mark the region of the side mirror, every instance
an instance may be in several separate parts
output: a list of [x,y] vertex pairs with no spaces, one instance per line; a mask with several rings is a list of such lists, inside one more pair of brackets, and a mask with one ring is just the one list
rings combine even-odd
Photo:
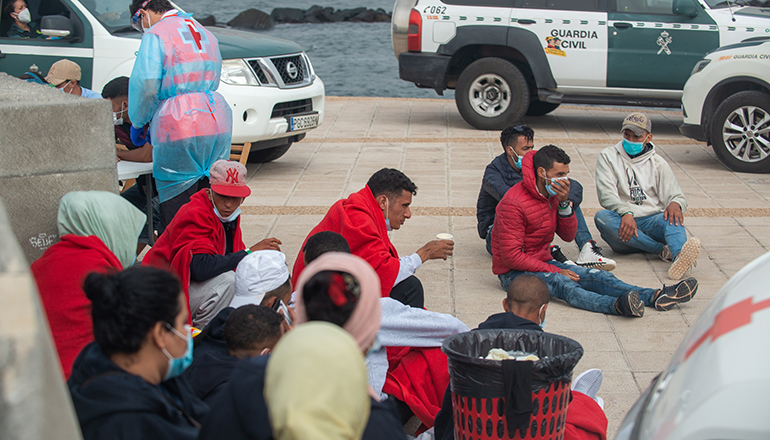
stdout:
[[60,15],[42,16],[41,23],[41,33],[46,36],[63,38],[71,36],[74,30],[71,21],[66,17]]
[[698,11],[697,7],[692,0],[674,0],[672,6],[672,10],[673,14],[678,15],[682,15],[690,17],[695,17],[698,15]]

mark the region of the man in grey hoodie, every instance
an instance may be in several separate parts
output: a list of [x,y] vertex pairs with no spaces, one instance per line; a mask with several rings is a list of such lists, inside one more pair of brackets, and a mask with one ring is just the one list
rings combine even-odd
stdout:
[[700,241],[695,237],[687,238],[684,226],[684,212],[687,207],[686,199],[668,163],[656,153],[652,138],[650,118],[642,113],[632,113],[625,118],[621,129],[623,139],[614,146],[604,149],[598,157],[596,167],[596,184],[599,203],[606,209],[597,213],[594,218],[596,226],[602,237],[615,252],[624,253],[644,252],[657,254],[665,261],[673,261],[668,272],[669,279],[678,280],[695,264],[700,251]]

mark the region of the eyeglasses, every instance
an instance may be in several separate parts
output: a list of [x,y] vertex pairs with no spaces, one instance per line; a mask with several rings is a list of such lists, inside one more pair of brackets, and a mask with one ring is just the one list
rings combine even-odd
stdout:
[[513,127],[513,130],[518,133],[522,133],[526,130],[524,129],[530,128],[526,125],[522,125],[524,124],[520,125],[517,125]]
[[143,34],[144,30],[140,21],[141,17],[141,12],[151,0],[145,0],[140,7],[136,12],[131,19],[131,26]]

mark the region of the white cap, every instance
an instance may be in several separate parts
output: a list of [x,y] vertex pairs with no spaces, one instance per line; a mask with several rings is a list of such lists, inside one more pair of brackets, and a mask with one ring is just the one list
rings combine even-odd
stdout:
[[235,308],[249,304],[259,305],[267,292],[277,289],[289,279],[289,272],[284,254],[274,250],[260,250],[252,253],[243,258],[236,268],[235,285],[235,294],[229,306]]

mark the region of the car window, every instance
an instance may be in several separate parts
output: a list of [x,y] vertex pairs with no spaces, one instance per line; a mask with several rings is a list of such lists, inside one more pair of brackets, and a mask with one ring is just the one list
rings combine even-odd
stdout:
[[617,12],[624,13],[632,13],[666,15],[671,15],[673,8],[673,0],[617,0]]
[[[32,26],[39,27],[41,17],[53,15],[58,15],[69,16],[70,12],[68,8],[59,0],[26,0],[27,6],[30,12],[32,22]],[[7,13],[0,16],[0,38],[8,38],[8,33],[14,21]],[[0,13],[10,3],[17,0],[0,0]]]
[[118,0],[81,0],[81,4],[86,7],[93,16],[111,33],[124,31],[129,32],[136,32],[131,26],[130,20],[131,16],[129,9],[130,2]]

